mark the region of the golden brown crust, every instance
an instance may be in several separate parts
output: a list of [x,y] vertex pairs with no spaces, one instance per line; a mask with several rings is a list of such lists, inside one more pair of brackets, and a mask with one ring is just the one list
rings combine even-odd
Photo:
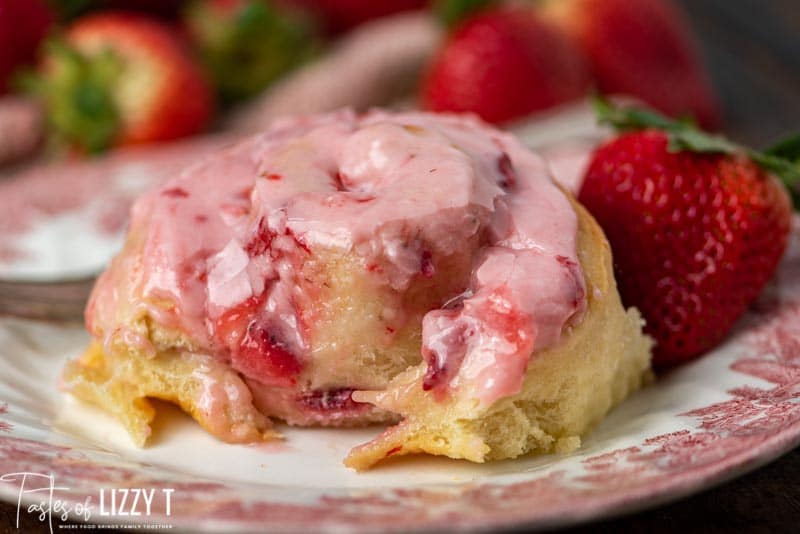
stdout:
[[207,356],[187,353],[163,353],[148,357],[141,354],[118,354],[109,356],[98,343],[93,342],[80,358],[67,364],[63,376],[68,391],[81,399],[99,406],[113,415],[123,423],[137,446],[143,446],[151,434],[150,425],[157,413],[149,399],[155,398],[175,403],[200,423],[207,431],[228,442],[243,443],[266,440],[281,436],[272,430],[269,419],[256,410],[249,400],[251,393],[238,374],[225,365]]

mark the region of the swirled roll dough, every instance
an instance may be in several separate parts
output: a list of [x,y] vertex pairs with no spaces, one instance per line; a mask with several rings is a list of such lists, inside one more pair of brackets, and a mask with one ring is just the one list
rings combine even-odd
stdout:
[[[145,443],[154,411],[148,397],[175,401],[215,435],[232,443],[273,437],[269,416],[297,425],[359,425],[371,422],[402,423],[371,444],[355,450],[347,462],[358,469],[397,453],[428,452],[479,461],[568,446],[641,382],[649,367],[649,344],[635,310],[625,314],[616,292],[606,240],[591,218],[551,180],[546,164],[514,138],[469,117],[376,111],[361,116],[347,112],[283,121],[269,131],[213,155],[141,198],[134,206],[126,245],[97,283],[85,315],[94,341],[83,357],[67,365],[64,384],[76,395],[105,407],[123,421],[139,444]],[[503,424],[513,426],[502,444],[492,437],[500,409]],[[539,384],[540,400],[527,393],[542,379],[558,392]]]

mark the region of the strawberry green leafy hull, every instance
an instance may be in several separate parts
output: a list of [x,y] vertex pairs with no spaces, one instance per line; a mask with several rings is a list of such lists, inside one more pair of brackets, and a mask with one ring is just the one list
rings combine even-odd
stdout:
[[38,76],[28,81],[31,92],[41,100],[55,138],[59,143],[83,152],[93,153],[120,146],[166,141],[198,133],[208,125],[214,110],[214,98],[204,75],[173,28],[165,23],[137,14],[122,12],[102,12],[79,18],[68,28],[62,41],[52,42],[47,49]]

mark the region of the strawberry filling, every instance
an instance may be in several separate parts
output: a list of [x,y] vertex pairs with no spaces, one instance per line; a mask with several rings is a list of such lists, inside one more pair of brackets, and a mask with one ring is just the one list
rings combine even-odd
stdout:
[[245,247],[245,250],[251,258],[262,255],[268,250],[269,250],[276,235],[274,231],[268,228],[265,219],[260,218],[257,231]]
[[267,328],[253,320],[248,327],[246,332],[237,349],[232,354],[232,362],[235,368],[246,375],[266,384],[285,387],[293,387],[296,382],[296,378],[302,369],[300,362],[288,349],[286,345],[281,341]]
[[258,297],[252,297],[239,306],[225,312],[215,323],[214,327],[217,339],[228,349],[233,367],[245,375],[265,384],[283,387],[294,387],[297,375],[303,370],[299,360],[279,338],[264,324],[256,318],[258,310],[264,308],[265,294]]
[[177,187],[163,190],[161,193],[163,196],[175,198],[186,198],[190,195],[185,189]]
[[503,152],[497,162],[498,169],[502,178],[499,182],[499,185],[506,190],[513,187],[516,183],[516,177],[512,162],[509,156],[506,152]]
[[341,389],[323,390],[317,390],[302,395],[298,397],[297,402],[303,409],[322,413],[335,411],[337,412],[363,410],[370,405],[355,402],[352,398],[353,388],[339,388]]

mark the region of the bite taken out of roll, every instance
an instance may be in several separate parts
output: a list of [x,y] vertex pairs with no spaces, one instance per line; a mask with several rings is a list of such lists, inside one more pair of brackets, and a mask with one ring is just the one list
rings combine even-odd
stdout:
[[622,308],[613,277],[610,251],[601,230],[586,212],[551,180],[545,163],[512,137],[469,117],[413,113],[393,114],[377,111],[360,116],[347,112],[282,121],[269,131],[208,157],[136,202],[125,247],[97,282],[85,315],[93,342],[81,357],[67,364],[64,383],[75,396],[102,406],[122,421],[138,445],[146,443],[155,411],[148,398],[176,402],[212,434],[231,443],[275,438],[270,417],[301,426],[353,426],[377,423],[394,425],[373,441],[353,450],[345,463],[362,470],[389,456],[422,452],[481,462],[535,452],[563,451],[578,447],[580,437],[649,376],[650,347],[637,312]]

